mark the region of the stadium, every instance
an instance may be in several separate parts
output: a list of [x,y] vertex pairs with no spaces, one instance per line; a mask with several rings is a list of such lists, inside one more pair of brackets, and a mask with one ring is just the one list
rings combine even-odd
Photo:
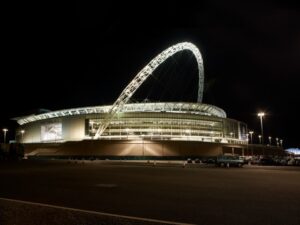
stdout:
[[[225,111],[215,106],[202,103],[204,80],[204,73],[202,57],[200,52],[194,44],[187,42],[183,42],[170,47],[158,55],[145,66],[125,88],[113,105],[95,106],[44,112],[42,113],[14,118],[19,125],[16,140],[24,144],[26,154],[34,156],[49,156],[66,157],[77,156],[116,157],[128,156],[137,157],[162,157],[207,156],[220,154],[226,152],[232,152],[246,155],[248,141],[246,124],[233,119],[227,118]],[[197,102],[153,102],[129,103],[130,99],[135,92],[160,64],[178,52],[189,50],[195,57],[197,61],[199,78]]]

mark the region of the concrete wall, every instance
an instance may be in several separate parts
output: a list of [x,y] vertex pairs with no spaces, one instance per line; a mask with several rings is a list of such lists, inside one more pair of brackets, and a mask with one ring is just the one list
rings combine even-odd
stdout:
[[[19,131],[20,130],[25,130],[24,135],[23,133],[23,140],[19,140],[24,143],[28,143],[41,142],[41,126],[40,122],[36,122],[38,123],[31,123],[27,124],[24,126],[20,127]],[[18,139],[22,139],[22,137],[19,135]]]
[[156,156],[161,157],[166,156],[170,156],[174,157],[179,156],[214,156],[222,154],[222,144],[216,143],[191,142],[185,141],[168,141],[132,140],[128,141],[112,140],[83,140],[85,141],[58,143],[54,144],[49,143],[25,144],[25,154],[45,156],[47,155],[64,156],[136,156]]
[[62,120],[62,135],[64,140],[81,140],[84,138],[85,134],[85,120],[84,118],[72,117],[64,117]]
[[184,157],[195,156],[204,157],[215,156],[226,153],[233,153],[241,155],[279,155],[284,153],[282,148],[263,146],[258,146],[260,145],[253,146],[234,144],[211,143],[186,141],[164,141],[142,140],[84,140],[84,141],[57,143],[47,143],[25,144],[25,153],[34,156],[112,156],[117,157],[121,156],[152,157]]

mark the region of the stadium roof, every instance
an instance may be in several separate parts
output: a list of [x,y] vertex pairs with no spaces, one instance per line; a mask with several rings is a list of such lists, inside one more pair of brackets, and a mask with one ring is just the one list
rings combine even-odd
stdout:
[[[162,112],[183,113],[196,114],[200,115],[213,116],[217,117],[226,118],[226,114],[225,111],[218,107],[212,105],[199,103],[168,102],[150,103],[144,102],[146,103],[139,103],[125,104],[120,112]],[[107,105],[105,106],[96,106],[77,108],[67,109],[49,112],[36,115],[29,115],[21,117],[13,118],[15,120],[21,125],[32,122],[40,120],[69,116],[77,115],[98,114],[104,113],[108,113],[111,106]]]

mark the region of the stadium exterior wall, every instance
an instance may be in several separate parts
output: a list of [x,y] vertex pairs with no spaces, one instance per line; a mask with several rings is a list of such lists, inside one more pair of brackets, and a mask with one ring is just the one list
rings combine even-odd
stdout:
[[25,154],[28,158],[33,157],[60,158],[67,159],[73,158],[84,159],[96,158],[103,159],[127,158],[130,159],[147,159],[151,158],[164,159],[174,159],[199,158],[214,157],[221,154],[227,153],[231,153],[245,156],[256,155],[278,155],[283,154],[283,149],[276,147],[253,145],[233,144],[213,143],[182,141],[165,141],[135,140],[83,140],[85,141],[57,143],[46,143],[24,144],[25,148]]
[[[161,140],[213,142],[247,144],[247,125],[239,121],[227,118],[225,112],[217,107],[205,104],[193,103],[146,103],[142,104],[131,104],[125,105],[125,109],[115,116],[99,139],[130,140],[140,139],[151,140],[156,139]],[[21,125],[17,133],[17,141],[24,143],[43,143],[56,142],[77,141],[93,139],[97,130],[106,118],[106,106],[103,107],[96,107],[84,108],[56,111],[49,113],[23,117],[17,119]],[[99,113],[95,113],[98,109]]]

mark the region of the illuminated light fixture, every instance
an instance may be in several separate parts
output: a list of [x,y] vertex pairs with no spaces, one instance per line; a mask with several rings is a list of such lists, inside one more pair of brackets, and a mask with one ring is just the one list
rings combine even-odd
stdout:
[[260,144],[262,144],[262,135],[258,135]]
[[8,130],[9,129],[4,128],[2,129],[4,133],[4,143],[6,143],[6,134]]
[[261,112],[257,114],[260,118],[261,117],[265,116],[265,113],[263,112]]
[[25,131],[26,130],[22,130],[20,131],[21,135],[21,142],[23,142],[23,138]]
[[263,134],[263,118],[265,115],[265,113],[264,112],[260,112],[256,115],[259,115],[257,116],[261,118],[260,119],[261,133],[261,144],[263,144],[264,135]]
[[253,131],[249,131],[250,137],[250,142],[252,145],[252,136],[254,132]]
[[283,141],[284,140],[280,139],[280,144],[282,148],[283,146]]

